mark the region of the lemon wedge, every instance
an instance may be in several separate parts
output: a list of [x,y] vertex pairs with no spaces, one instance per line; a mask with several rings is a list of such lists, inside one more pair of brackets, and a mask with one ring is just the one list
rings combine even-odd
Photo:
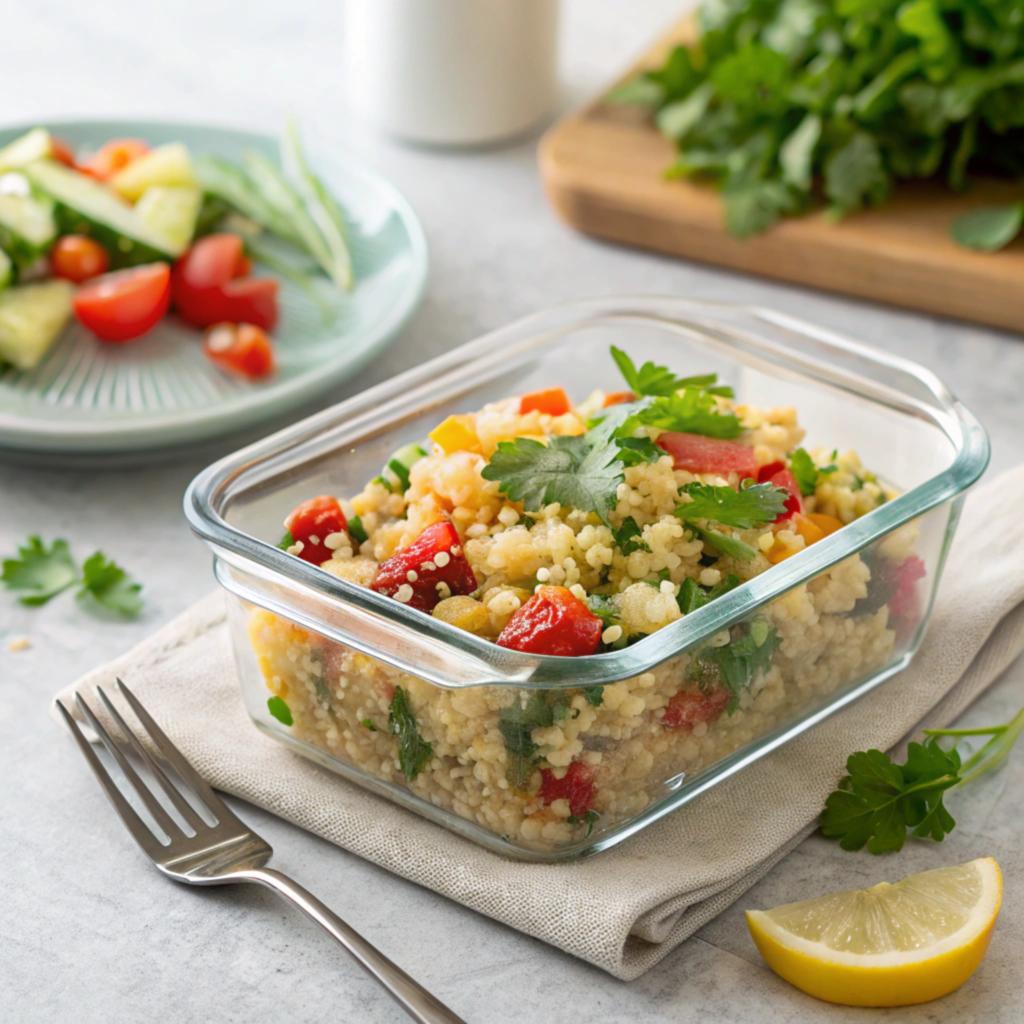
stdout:
[[955,990],[974,973],[986,953],[1002,899],[1002,874],[994,858],[987,858],[913,875],[893,884],[883,882],[868,889],[843,891],[762,911],[747,911],[748,928],[761,954],[776,973],[801,990],[822,1000],[846,1005],[883,1007],[916,1004],[935,999]]

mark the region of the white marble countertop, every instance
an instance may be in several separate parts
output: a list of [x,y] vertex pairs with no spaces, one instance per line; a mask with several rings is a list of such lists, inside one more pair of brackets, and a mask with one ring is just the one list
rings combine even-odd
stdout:
[[[66,596],[39,610],[24,609],[0,594],[0,769],[3,773],[0,854],[7,880],[0,906],[0,1019],[11,1022],[284,1021],[338,1020],[379,1024],[406,1018],[331,942],[268,893],[240,888],[191,890],[169,884],[147,865],[119,824],[70,741],[50,719],[46,705],[55,690],[132,645],[212,588],[209,556],[187,529],[179,508],[183,489],[208,458],[200,455],[184,463],[110,472],[0,466],[0,554],[31,533],[68,538],[79,553],[104,548],[145,581],[146,611],[135,623],[97,622]],[[295,109],[315,146],[344,145],[359,152],[403,189],[424,222],[433,256],[427,301],[405,333],[372,370],[323,401],[321,406],[522,315],[569,298],[617,293],[657,292],[770,304],[931,366],[978,413],[993,437],[993,470],[1024,459],[1024,339],[980,328],[934,319],[603,245],[571,233],[549,212],[535,168],[535,137],[508,147],[458,154],[401,148],[351,123],[344,111],[340,68],[341,4],[251,2],[148,4],[111,0],[85,5],[41,0],[4,7],[0,49],[4,122],[40,122],[70,115],[181,118],[276,131],[286,110]],[[249,806],[241,812],[275,846],[275,863],[304,883],[473,1024],[592,1022],[823,1021],[1020,1021],[1018,975],[1024,948],[1021,839],[1024,814],[1024,750],[1003,771],[952,802],[960,826],[942,846],[912,843],[896,858],[846,853],[817,836],[807,841],[735,905],[644,977],[629,985],[358,859]],[[741,908],[767,906],[985,855],[997,857],[1007,877],[1007,900],[990,952],[976,976],[958,992],[928,1007],[878,1013],[827,1006],[792,989],[766,969],[747,934]],[[566,0],[564,49],[565,107],[597,90],[678,14],[684,0],[636,0],[628,6],[611,0]],[[1024,703],[1024,662],[1018,662],[965,717],[976,724],[1004,721]],[[30,649],[11,653],[8,641],[27,636]]]

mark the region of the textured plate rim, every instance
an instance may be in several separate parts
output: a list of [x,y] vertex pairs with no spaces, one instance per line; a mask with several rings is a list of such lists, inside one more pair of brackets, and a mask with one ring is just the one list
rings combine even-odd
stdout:
[[[361,179],[384,196],[399,218],[409,239],[411,271],[389,313],[365,335],[362,351],[350,358],[328,363],[325,368],[312,367],[286,382],[255,388],[226,402],[198,410],[149,415],[141,422],[129,414],[94,424],[82,419],[45,421],[0,411],[0,447],[25,452],[114,452],[141,451],[206,440],[251,427],[261,419],[278,416],[314,398],[356,374],[400,333],[424,299],[429,273],[429,250],[423,226],[406,197],[386,178],[345,148],[334,147],[328,152],[313,150],[310,163],[343,171]],[[146,124],[158,127],[161,131],[198,130],[276,146],[277,138],[266,133],[209,122],[174,119],[115,117],[50,117],[31,123],[0,126],[0,135],[23,133],[42,124],[58,134],[69,128],[73,130]]]

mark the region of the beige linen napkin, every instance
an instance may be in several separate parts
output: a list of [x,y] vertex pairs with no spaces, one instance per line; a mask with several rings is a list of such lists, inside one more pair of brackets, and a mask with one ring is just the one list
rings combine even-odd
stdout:
[[134,650],[61,692],[62,700],[122,675],[177,745],[214,786],[259,805],[373,862],[593,963],[622,979],[635,979],[730,904],[808,834],[850,751],[893,746],[927,715],[933,726],[951,721],[1024,650],[1024,469],[1023,465],[981,487],[970,497],[950,556],[926,641],[910,668],[807,733],[611,850],[582,861],[552,867],[506,860],[345,781],[258,733],[245,714],[235,673],[220,594],[211,595]]

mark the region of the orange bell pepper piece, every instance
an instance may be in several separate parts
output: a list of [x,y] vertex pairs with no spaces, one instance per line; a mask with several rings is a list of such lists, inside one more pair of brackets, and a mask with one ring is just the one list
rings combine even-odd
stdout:
[[830,535],[843,527],[844,523],[836,517],[822,513],[805,513],[802,517],[808,520],[826,536]]
[[520,407],[520,413],[524,414],[535,411],[554,416],[561,416],[570,411],[571,405],[568,395],[562,387],[557,387],[526,394],[521,398]]
[[635,394],[631,391],[620,391],[606,394],[603,404],[604,409],[615,405],[632,402],[636,400]]

